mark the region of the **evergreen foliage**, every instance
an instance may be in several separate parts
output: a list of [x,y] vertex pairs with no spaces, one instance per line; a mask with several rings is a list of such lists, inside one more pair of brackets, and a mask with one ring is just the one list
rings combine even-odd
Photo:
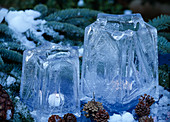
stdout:
[[163,15],[159,16],[149,21],[148,23],[157,28],[158,31],[164,30],[170,27],[170,16],[166,15]]
[[0,24],[0,42],[3,41],[12,41],[13,37],[12,38],[13,32],[6,24]]
[[170,16],[166,15],[162,15],[160,16],[159,16],[153,19],[148,22],[150,24],[156,28],[158,32],[158,50],[160,54],[170,53],[170,42],[168,41],[170,38],[170,33],[166,30],[169,30],[170,24]]
[[170,68],[170,66],[166,65],[161,65],[163,66],[159,66],[159,84],[164,87],[168,89],[170,89],[170,80],[169,82],[170,78],[169,80]]
[[46,5],[42,4],[39,4],[35,6],[34,9],[35,10],[41,13],[41,18],[45,17],[47,15],[48,11],[48,9]]
[[160,54],[169,53],[170,53],[170,42],[168,42],[168,41],[165,37],[161,36],[158,36],[158,51]]
[[164,37],[168,40],[170,40],[170,33],[166,32],[159,32],[159,35]]
[[83,38],[84,34],[84,30],[78,27],[71,24],[58,22],[52,21],[51,22],[47,22],[46,24],[49,28],[53,28],[54,31],[60,32],[66,34],[68,36],[70,36],[70,38],[73,37],[71,38],[75,37],[79,38]]
[[0,54],[2,58],[15,62],[20,63],[22,63],[22,58],[23,58],[21,54],[15,51],[10,50],[1,48],[0,50]]
[[20,52],[23,52],[26,48],[20,44],[19,44],[15,42],[0,42],[0,48],[3,48],[12,50]]
[[99,11],[92,10],[86,9],[64,9],[66,10],[62,10],[51,14],[45,18],[47,21],[54,21],[63,22],[69,19],[78,18],[96,18],[96,17],[99,12]]
[[3,59],[2,58],[0,54],[0,66],[3,65],[4,65]]

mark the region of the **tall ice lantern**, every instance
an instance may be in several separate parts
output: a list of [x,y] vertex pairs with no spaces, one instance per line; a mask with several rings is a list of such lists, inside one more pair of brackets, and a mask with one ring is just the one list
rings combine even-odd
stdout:
[[135,106],[138,101],[139,96],[145,93],[152,95],[157,101],[158,95],[158,64],[157,41],[157,30],[153,27],[145,22],[144,21],[140,14],[120,15],[103,14],[99,14],[97,20],[85,29],[85,36],[84,49],[82,70],[81,83],[81,89],[84,95],[88,97],[92,97],[94,91],[95,97],[98,101],[103,102],[103,104],[111,111],[116,111],[118,112],[130,109]]

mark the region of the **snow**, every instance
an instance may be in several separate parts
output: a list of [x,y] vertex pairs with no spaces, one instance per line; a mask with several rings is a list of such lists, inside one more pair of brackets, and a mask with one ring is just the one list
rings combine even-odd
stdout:
[[127,112],[125,112],[122,116],[122,122],[133,122],[134,120],[133,115],[131,113]]
[[7,9],[3,8],[1,9],[0,10],[0,24],[2,22],[8,11]]
[[18,32],[22,33],[27,31],[28,29],[35,28],[35,26],[38,26],[36,25],[41,24],[42,20],[33,20],[36,18],[40,16],[41,15],[38,11],[30,10],[25,10],[25,12],[21,10],[19,11],[11,11],[6,15],[5,19],[11,29]]
[[16,80],[14,77],[8,76],[8,77],[6,81],[7,81],[7,86],[9,86],[17,81]]
[[122,116],[118,114],[113,114],[111,117],[110,115],[110,119],[109,122],[134,122],[135,121],[132,114],[128,112],[124,112]]
[[10,120],[12,116],[12,114],[11,110],[7,110],[7,115],[6,120]]
[[122,120],[122,119],[121,115],[117,114],[112,114],[114,115],[110,116],[110,118],[109,122],[121,122]]
[[170,102],[170,98],[169,100],[168,96],[163,96],[159,101],[159,105],[163,105],[161,106],[166,105]]
[[8,13],[5,17],[6,22],[8,23],[8,27],[14,31],[14,33],[13,37],[17,39],[19,41],[21,41],[24,46],[29,49],[32,48],[34,48],[36,46],[34,42],[28,40],[27,38],[28,34],[27,35],[24,33],[27,33],[29,29],[29,32],[33,33],[36,37],[42,37],[43,32],[39,32],[36,30],[41,29],[42,29],[42,25],[43,25],[47,22],[44,20],[36,19],[36,20],[34,19],[40,16],[41,15],[40,12],[32,10],[27,10],[23,11],[21,10],[19,11],[12,11],[8,12]]

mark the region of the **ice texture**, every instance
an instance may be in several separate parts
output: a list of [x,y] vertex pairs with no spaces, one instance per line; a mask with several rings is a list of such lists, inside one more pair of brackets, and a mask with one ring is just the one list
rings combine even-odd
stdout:
[[80,106],[78,91],[79,91],[78,84],[79,86],[79,63],[78,52],[76,48],[74,47],[67,47],[47,42],[44,44],[36,48],[31,49],[24,51],[23,61],[22,74],[20,92],[20,96],[22,101],[27,105],[30,110],[39,112],[47,116],[51,114],[58,114],[62,115],[66,113],[70,113],[79,114],[80,110],[79,108]]
[[103,14],[99,14],[97,20],[97,21],[86,27],[85,32],[84,49],[82,70],[81,83],[81,89],[84,95],[92,98],[93,92],[95,92],[95,97],[98,101],[102,102],[111,111],[115,111],[119,112],[122,111],[127,110],[133,107],[137,104],[139,96],[145,93],[152,95],[157,101],[158,97],[158,88],[157,90],[158,82],[158,64],[157,41],[157,30],[145,22],[144,21],[140,14],[120,15]]

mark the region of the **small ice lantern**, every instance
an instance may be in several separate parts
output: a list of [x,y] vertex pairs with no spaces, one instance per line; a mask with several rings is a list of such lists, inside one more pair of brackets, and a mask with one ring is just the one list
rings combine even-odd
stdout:
[[79,90],[78,86],[79,84],[79,64],[78,51],[73,47],[67,47],[50,43],[49,44],[48,42],[43,45],[33,49],[31,49],[24,51],[23,66],[22,71],[22,75],[20,91],[20,95],[21,99],[28,107],[30,109],[34,111],[39,111],[47,115],[50,114],[58,114],[62,115],[69,112],[69,113],[73,113],[77,115],[80,114],[80,105],[78,92]]
[[97,101],[102,102],[110,111],[114,111],[118,112],[128,110],[132,108],[136,105],[138,101],[138,97],[146,93],[149,94],[157,100],[158,96],[158,64],[157,41],[157,30],[153,27],[145,22],[140,14],[120,15],[103,14],[99,14],[97,20],[86,28],[85,31],[84,49],[82,71],[81,84],[81,88],[84,95],[91,98],[94,91],[95,95]]

